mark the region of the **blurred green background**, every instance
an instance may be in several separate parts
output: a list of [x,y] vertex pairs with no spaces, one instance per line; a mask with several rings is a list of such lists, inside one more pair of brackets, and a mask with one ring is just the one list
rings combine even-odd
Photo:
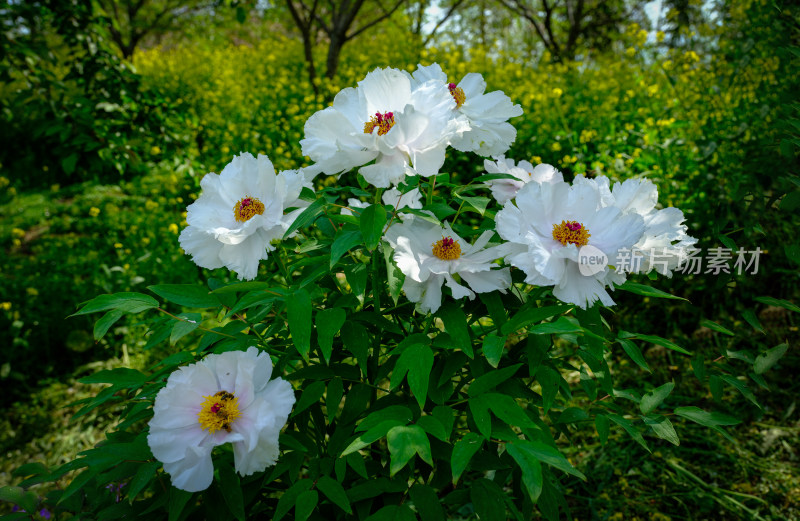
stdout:
[[[79,303],[102,293],[143,290],[152,283],[189,283],[213,275],[197,268],[180,249],[176,239],[205,172],[219,172],[238,152],[266,153],[280,170],[307,165],[299,146],[305,120],[377,66],[406,69],[438,61],[454,83],[470,72],[482,73],[490,90],[502,90],[525,110],[513,122],[519,134],[507,157],[554,164],[566,174],[606,175],[616,180],[645,175],[659,186],[661,204],[681,207],[701,250],[731,249],[730,273],[678,274],[651,284],[690,301],[647,301],[618,294],[617,327],[669,337],[707,359],[728,360],[733,375],[744,374],[746,353],[788,342],[790,350],[772,372],[744,387],[704,388],[691,379],[692,363],[654,346],[647,355],[656,380],[685,384],[678,389],[745,418],[734,443],[696,426],[681,425],[681,447],[660,445],[653,457],[624,441],[601,448],[592,429],[572,433],[573,460],[590,479],[568,491],[576,519],[800,519],[800,418],[795,410],[797,353],[800,181],[797,176],[800,147],[800,8],[786,0],[699,1],[499,0],[276,2],[236,0],[11,0],[0,8],[0,374],[5,402],[0,450],[6,455],[0,485],[17,483],[12,469],[29,461],[61,462],[95,442],[114,417],[93,417],[69,424],[69,403],[95,391],[74,380],[101,366],[144,366],[164,353],[148,347],[147,327],[129,320],[95,343],[90,317],[67,318]],[[443,168],[467,181],[481,172],[483,160],[453,152]],[[762,250],[757,273],[736,273],[736,250]],[[619,363],[616,377],[635,386],[651,376]],[[761,408],[747,400],[754,392]]]

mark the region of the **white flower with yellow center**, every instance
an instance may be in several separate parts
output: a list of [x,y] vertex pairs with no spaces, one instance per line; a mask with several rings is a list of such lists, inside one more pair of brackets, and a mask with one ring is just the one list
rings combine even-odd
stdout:
[[465,117],[452,117],[452,97],[446,85],[432,82],[412,89],[412,80],[398,69],[379,69],[371,72],[353,88],[345,88],[336,95],[332,106],[313,114],[304,126],[305,137],[301,142],[302,152],[317,164],[307,167],[307,171],[339,174],[360,166],[359,171],[370,184],[382,188],[402,182],[406,175],[436,175],[444,162],[446,148],[452,139],[470,128]]
[[[299,171],[283,171],[276,175],[273,165],[266,156],[260,155],[256,158],[248,153],[243,153],[232,160],[220,174],[208,173],[201,181],[202,192],[199,198],[187,208],[187,222],[189,226],[182,231],[179,238],[180,245],[198,266],[210,269],[225,267],[237,273],[239,279],[253,280],[257,274],[259,262],[268,258],[268,253],[276,248],[270,243],[281,238],[297,216],[309,203],[298,199],[302,188],[312,186]],[[287,208],[294,208],[287,213]]]
[[235,470],[243,477],[263,470],[275,463],[279,455],[278,437],[296,400],[291,385],[285,380],[278,378],[271,380],[272,363],[268,354],[251,347],[246,352],[234,351],[208,356],[199,362],[179,369],[171,374],[166,385],[156,396],[153,417],[149,424],[148,444],[155,458],[162,462],[175,487],[191,492],[203,491],[211,484],[213,477],[212,449],[216,446],[232,442]]
[[530,182],[546,183],[563,182],[563,175],[553,166],[546,164],[539,164],[534,167],[530,162],[522,160],[516,165],[513,159],[500,157],[495,161],[485,159],[484,168],[488,174],[509,174],[516,179],[493,179],[487,183],[490,187],[493,197],[502,205],[514,198],[521,187]]
[[688,227],[684,224],[685,218],[681,210],[674,207],[658,209],[658,190],[655,184],[646,179],[631,179],[615,183],[610,189],[607,177],[588,179],[577,175],[575,183],[595,183],[602,194],[602,206],[615,206],[625,213],[636,213],[643,218],[645,227],[643,235],[633,247],[631,252],[624,252],[624,256],[611,261],[615,265],[621,267],[623,271],[638,273],[646,273],[652,270],[669,277],[689,251],[695,247],[697,239],[688,235]]
[[525,283],[543,286],[552,286],[555,298],[586,308],[598,300],[607,305],[615,304],[605,288],[612,285],[613,270],[605,263],[589,271],[580,269],[579,262],[588,257],[585,252],[592,253],[591,260],[605,261],[616,258],[620,250],[633,247],[640,239],[644,231],[644,222],[641,216],[632,212],[626,213],[613,206],[603,206],[601,193],[596,184],[584,183],[569,184],[561,183],[528,183],[520,189],[513,202],[508,202],[495,216],[497,231],[513,251],[505,259],[526,274]]
[[509,148],[516,138],[516,129],[508,122],[510,118],[523,115],[523,110],[519,105],[515,104],[501,91],[485,93],[486,83],[481,74],[469,73],[457,84],[448,82],[447,76],[437,63],[427,66],[419,66],[412,76],[415,81],[422,85],[432,82],[445,84],[451,93],[454,103],[453,114],[466,116],[471,129],[451,139],[451,146],[461,151],[477,153],[485,157],[503,154]]
[[405,275],[403,289],[409,300],[416,303],[421,312],[436,312],[442,304],[442,284],[450,288],[453,298],[459,299],[465,297],[473,299],[476,293],[490,292],[496,290],[503,292],[511,286],[510,268],[501,268],[494,262],[507,252],[504,246],[486,247],[495,232],[485,230],[472,245],[456,234],[446,221],[443,226],[421,219],[414,219],[393,225],[388,229],[384,237],[394,249],[394,259],[398,267]]

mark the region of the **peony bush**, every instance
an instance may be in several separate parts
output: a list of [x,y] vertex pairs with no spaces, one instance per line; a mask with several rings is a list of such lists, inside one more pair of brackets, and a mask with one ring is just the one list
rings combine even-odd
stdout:
[[[198,267],[230,270],[238,280],[208,279],[203,285],[153,285],[150,292],[102,295],[82,305],[76,315],[105,312],[94,328],[99,339],[125,314],[154,313],[148,345],[196,336],[191,349],[174,353],[146,371],[123,368],[102,371],[83,380],[111,385],[84,403],[84,412],[110,404],[123,405],[119,423],[104,442],[57,470],[32,469],[21,488],[5,487],[2,492],[27,511],[44,508],[68,518],[265,519],[435,519],[477,517],[490,520],[564,517],[570,482],[586,478],[571,462],[570,432],[590,424],[603,444],[612,429],[621,430],[642,447],[681,442],[669,418],[682,417],[729,436],[724,427],[739,424],[737,418],[682,402],[673,382],[650,382],[648,389],[618,389],[614,368],[624,358],[649,372],[640,342],[655,343],[683,357],[692,353],[674,342],[645,332],[613,331],[607,323],[618,290],[650,298],[675,298],[657,289],[628,279],[634,273],[670,276],[695,249],[680,209],[659,206],[657,185],[641,177],[613,183],[606,177],[577,175],[570,183],[556,167],[506,156],[517,134],[512,124],[523,110],[502,91],[487,92],[483,76],[470,72],[457,82],[434,63],[411,72],[378,67],[307,120],[300,146],[312,165],[276,172],[268,156],[241,152],[218,174],[206,174],[178,241]],[[485,170],[481,175],[442,171],[449,148],[471,154]],[[58,478],[76,471],[70,485],[39,499],[25,487]]]

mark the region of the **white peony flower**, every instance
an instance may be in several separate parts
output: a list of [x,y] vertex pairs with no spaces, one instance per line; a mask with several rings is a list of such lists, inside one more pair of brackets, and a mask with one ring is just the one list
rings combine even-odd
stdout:
[[504,153],[516,139],[516,129],[507,121],[511,118],[522,115],[523,111],[519,105],[515,104],[501,91],[485,92],[486,84],[481,74],[469,72],[458,84],[448,83],[447,76],[437,63],[427,66],[419,66],[412,76],[414,80],[420,84],[432,82],[446,84],[455,102],[455,113],[466,116],[471,129],[451,139],[451,145],[458,150],[466,152],[475,152],[483,156],[494,156]]
[[643,235],[630,251],[622,251],[613,263],[620,272],[646,273],[652,270],[670,277],[690,250],[694,249],[697,239],[688,235],[688,227],[684,224],[685,218],[682,211],[674,207],[656,209],[658,202],[658,191],[656,185],[647,179],[630,179],[616,183],[611,188],[608,178],[604,177],[589,180],[577,175],[575,183],[595,183],[602,194],[602,206],[614,206],[626,213],[631,211],[643,217],[645,228]]
[[603,206],[601,192],[597,185],[590,182],[581,182],[571,185],[563,183],[528,183],[520,189],[513,203],[509,201],[495,217],[498,234],[509,243],[512,251],[505,259],[526,274],[526,283],[544,286],[553,285],[553,294],[560,300],[586,308],[598,300],[607,305],[615,303],[604,288],[620,280],[615,272],[607,265],[598,266],[589,273],[579,265],[579,247],[583,258],[587,251],[600,261],[616,259],[620,250],[633,247],[640,239],[644,231],[644,222],[641,216],[633,212],[626,213],[614,206]]
[[492,180],[487,183],[490,187],[493,197],[502,205],[514,198],[521,187],[532,181],[542,183],[563,182],[563,174],[553,166],[546,164],[540,164],[534,167],[530,162],[523,160],[516,164],[513,159],[508,159],[501,156],[496,162],[486,159],[483,165],[488,174],[508,174],[513,176],[517,179],[498,179]]
[[204,491],[213,481],[213,467],[211,453],[214,447],[229,442],[233,444],[235,470],[243,477],[264,470],[275,463],[279,455],[278,437],[290,414],[295,398],[291,385],[285,380],[278,378],[271,380],[272,363],[268,354],[251,347],[245,352],[234,351],[208,356],[199,362],[179,369],[171,374],[166,385],[156,396],[148,443],[156,459],[162,462],[175,487],[191,492]]
[[[259,261],[268,259],[268,252],[276,249],[270,242],[280,239],[294,220],[308,203],[298,198],[303,187],[312,188],[303,173],[296,171],[284,171],[276,175],[272,164],[267,156],[261,155],[256,158],[247,152],[235,157],[225,168],[220,175],[209,173],[201,181],[202,192],[199,198],[187,208],[187,221],[189,226],[182,231],[179,238],[180,245],[198,266],[210,269],[226,267],[237,273],[239,280],[256,278]],[[288,213],[284,213],[290,206],[296,209]]]
[[[402,288],[409,300],[416,303],[421,312],[436,312],[442,304],[442,284],[446,284],[451,290],[454,298],[459,299],[466,296],[473,300],[476,294],[497,290],[504,292],[511,284],[510,269],[500,267],[493,262],[507,252],[503,246],[486,247],[494,232],[486,231],[471,245],[455,233],[446,221],[443,226],[420,219],[415,219],[392,225],[387,231],[384,238],[394,249],[394,260],[406,277]],[[459,284],[459,279],[467,284],[469,288]]]
[[435,176],[444,162],[445,150],[451,139],[469,128],[466,117],[453,117],[452,108],[453,100],[446,85],[432,82],[412,87],[412,80],[398,69],[378,69],[371,72],[353,88],[345,88],[337,94],[332,106],[316,113],[309,118],[304,126],[305,138],[300,141],[303,153],[317,163],[308,169],[336,175],[360,166],[359,171],[370,184],[381,188],[400,183],[406,175]]

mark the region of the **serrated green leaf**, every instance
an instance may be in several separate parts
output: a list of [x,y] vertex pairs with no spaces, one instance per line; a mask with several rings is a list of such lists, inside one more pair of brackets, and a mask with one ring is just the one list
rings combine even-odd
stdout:
[[784,356],[788,349],[788,344],[781,344],[776,346],[757,356],[753,365],[755,374],[761,375],[772,367]]
[[646,416],[663,402],[669,395],[674,388],[674,383],[668,382],[655,389],[652,390],[642,396],[639,406],[642,414]]

